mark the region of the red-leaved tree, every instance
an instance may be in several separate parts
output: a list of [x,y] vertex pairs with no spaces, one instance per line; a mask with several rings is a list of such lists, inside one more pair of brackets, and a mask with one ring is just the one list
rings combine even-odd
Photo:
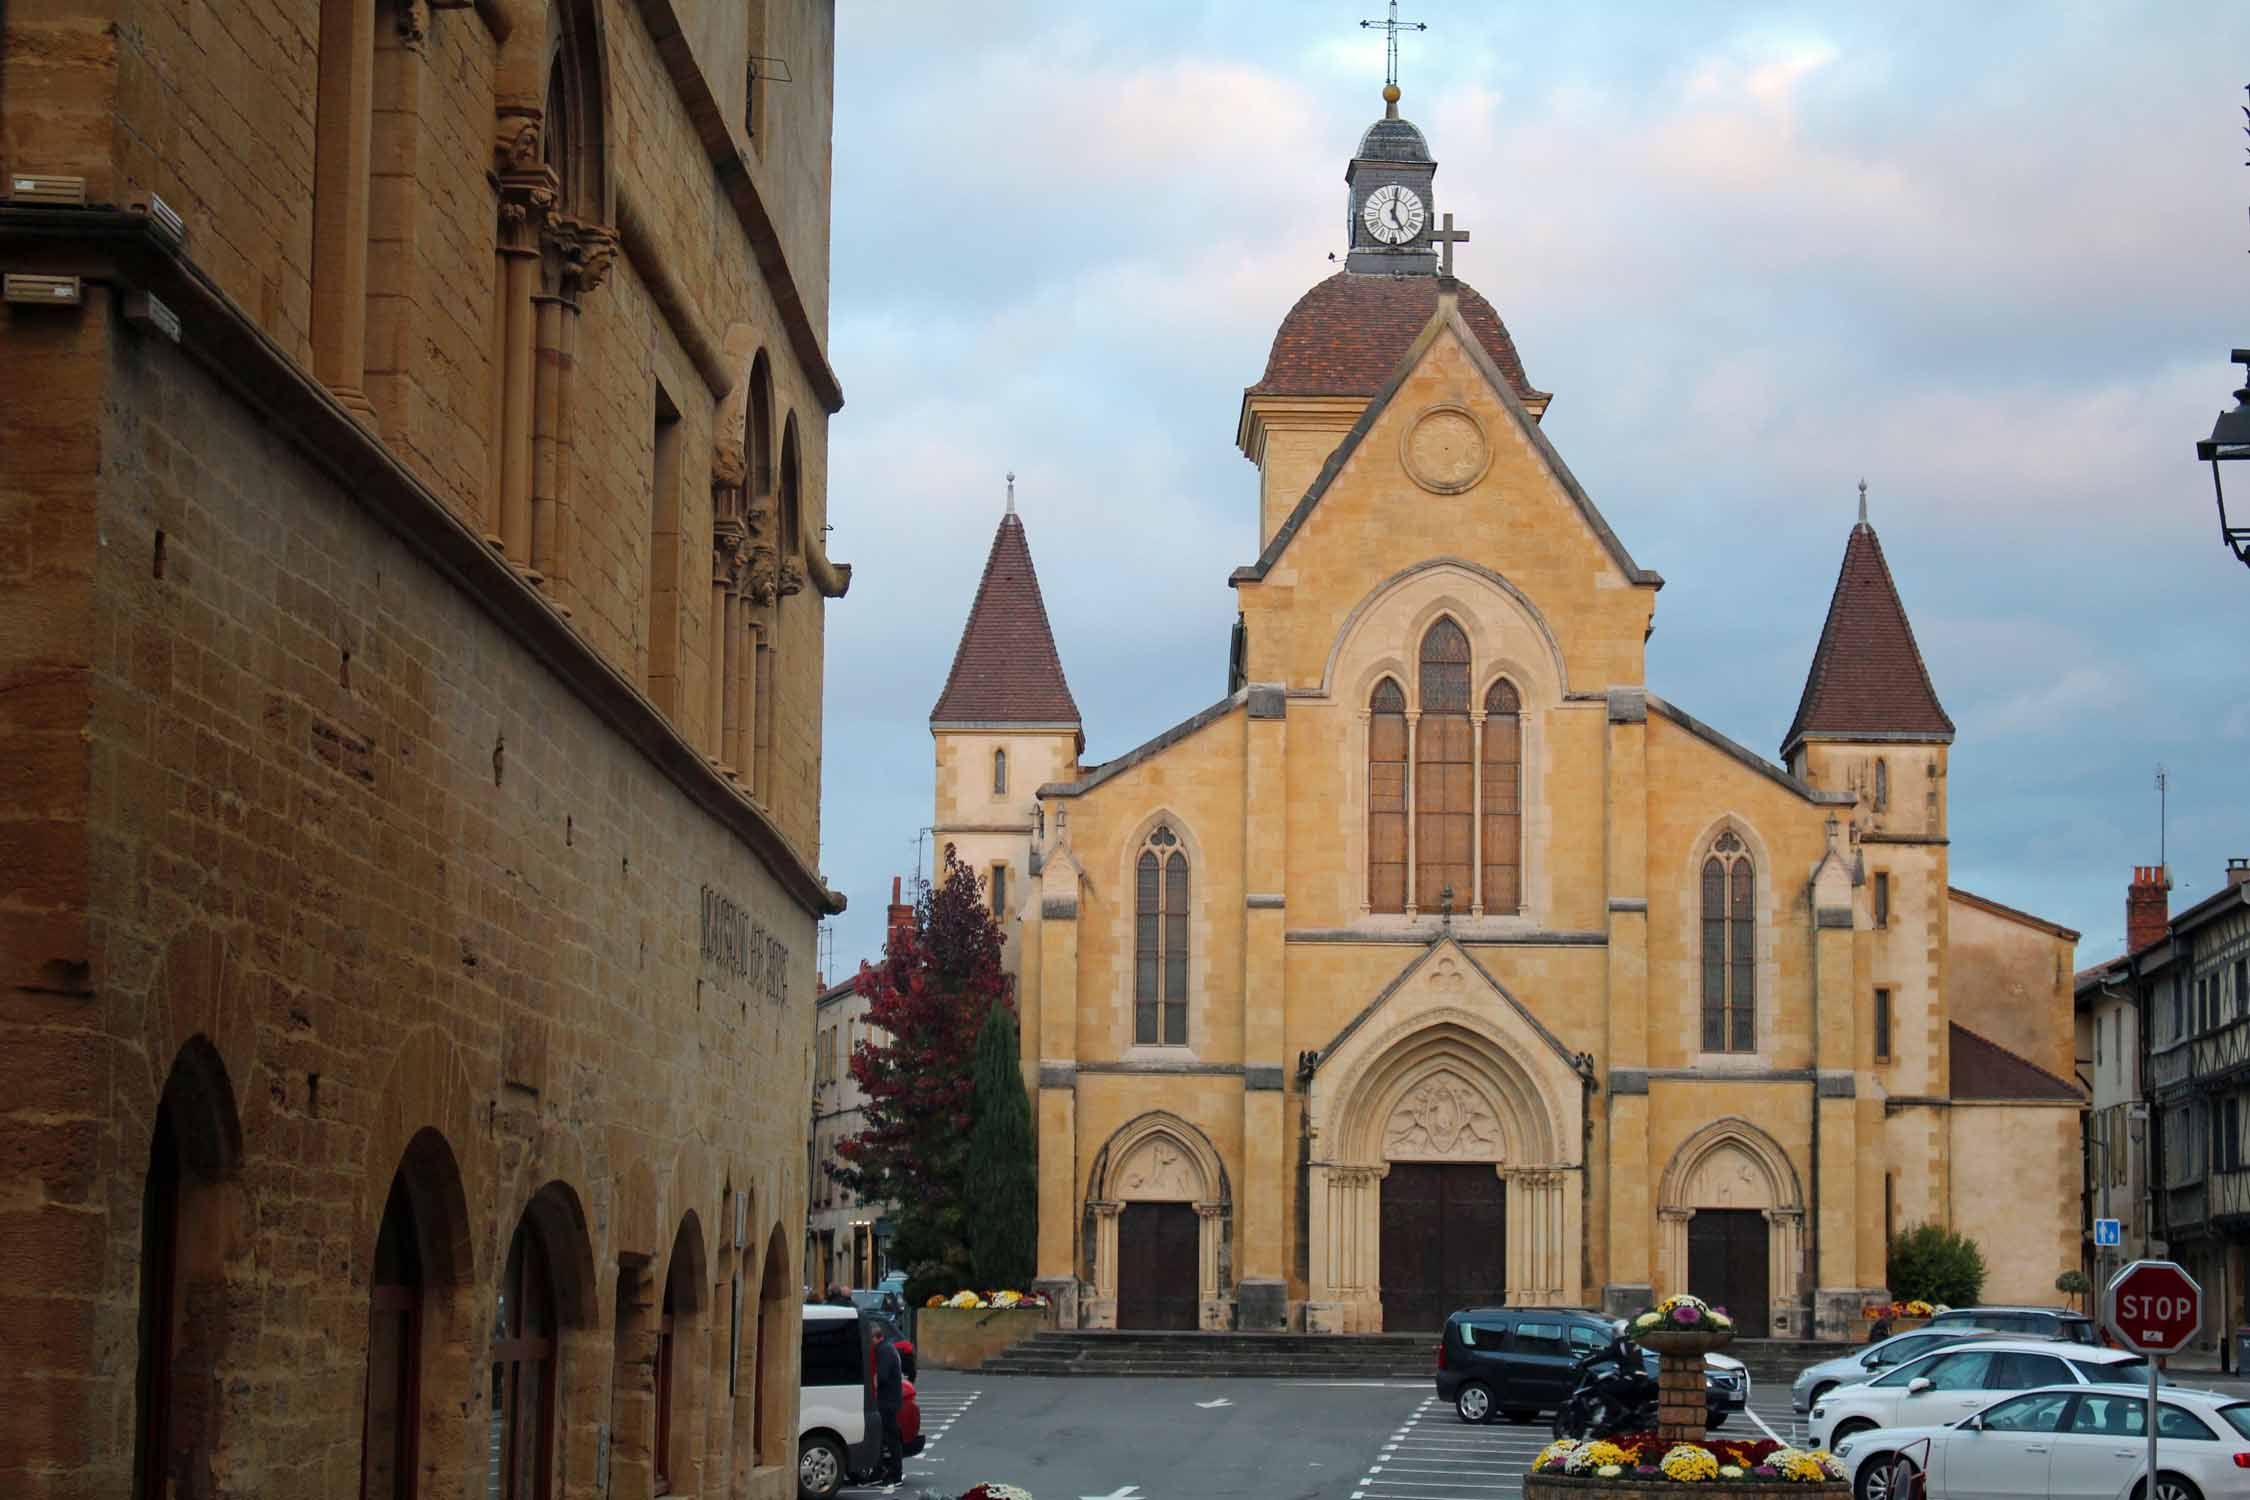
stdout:
[[870,1037],[855,1047],[848,1066],[866,1096],[865,1129],[837,1145],[844,1166],[830,1169],[836,1181],[866,1201],[893,1203],[893,1261],[907,1268],[910,1301],[972,1285],[966,1183],[972,1120],[973,1081],[977,1036],[994,1004],[1011,1004],[1002,963],[1002,938],[974,874],[947,844],[939,879],[918,898],[914,927],[894,934],[882,963],[862,973],[859,989],[869,1000]]

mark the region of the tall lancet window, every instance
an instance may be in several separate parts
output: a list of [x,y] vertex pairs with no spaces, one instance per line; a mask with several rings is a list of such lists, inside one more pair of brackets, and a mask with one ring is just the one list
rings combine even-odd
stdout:
[[1703,1051],[1755,1051],[1754,958],[1755,954],[1754,865],[1740,838],[1732,831],[1720,834],[1704,864],[1702,874],[1702,931]]
[[1486,694],[1482,746],[1481,827],[1482,905],[1487,913],[1515,913],[1521,909],[1522,736],[1521,699],[1515,687],[1504,679],[1494,683]]
[[1404,911],[1406,878],[1407,777],[1408,741],[1405,696],[1397,680],[1385,677],[1375,688],[1369,700],[1368,777],[1368,905],[1376,913],[1400,913]]
[[1470,906],[1473,828],[1473,735],[1470,717],[1470,647],[1462,628],[1449,618],[1441,618],[1426,632],[1421,645],[1419,719],[1415,732],[1415,901],[1420,910],[1434,913],[1449,905],[1464,912]]
[[1187,1004],[1189,860],[1170,827],[1160,824],[1151,834],[1136,863],[1135,1002],[1135,1044],[1185,1045],[1187,1041]]
[[992,790],[995,796],[1006,795],[1008,788],[1008,777],[1007,754],[1005,749],[995,749],[993,753]]

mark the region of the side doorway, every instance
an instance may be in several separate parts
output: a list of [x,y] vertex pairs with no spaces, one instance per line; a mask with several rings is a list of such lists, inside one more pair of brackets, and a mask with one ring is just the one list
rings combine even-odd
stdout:
[[1199,1324],[1199,1218],[1192,1203],[1136,1202],[1124,1205],[1118,1221],[1117,1325],[1120,1329],[1195,1330]]
[[1688,1288],[1692,1294],[1717,1307],[1723,1307],[1735,1321],[1737,1338],[1765,1338],[1769,1336],[1770,1292],[1770,1226],[1763,1211],[1752,1209],[1698,1209],[1688,1224]]

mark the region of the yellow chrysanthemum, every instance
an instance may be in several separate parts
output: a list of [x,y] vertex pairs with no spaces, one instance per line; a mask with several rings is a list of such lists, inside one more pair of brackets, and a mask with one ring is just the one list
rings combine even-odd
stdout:
[[1595,1471],[1599,1477],[1608,1478],[1618,1477],[1623,1471],[1622,1466],[1617,1464],[1608,1464],[1601,1467]]
[[1719,1467],[1715,1456],[1707,1449],[1691,1444],[1679,1444],[1667,1451],[1659,1467],[1665,1476],[1676,1481],[1689,1482],[1707,1481],[1716,1477]]
[[992,1300],[992,1306],[1003,1308],[1014,1306],[1022,1300],[1022,1293],[1012,1290],[999,1292]]
[[1548,1444],[1533,1461],[1532,1467],[1535,1472],[1559,1466],[1579,1444],[1573,1439],[1559,1439]]
[[948,1301],[947,1306],[958,1309],[975,1309],[985,1305],[976,1292],[964,1290]]

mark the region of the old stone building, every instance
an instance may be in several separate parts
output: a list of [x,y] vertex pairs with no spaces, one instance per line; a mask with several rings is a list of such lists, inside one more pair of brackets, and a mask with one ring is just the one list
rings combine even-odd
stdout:
[[843,398],[826,358],[834,16],[828,0],[124,0],[0,10],[0,763],[1,1231],[9,1272],[0,1493],[25,1497],[790,1495],[815,921],[841,904],[818,874],[823,613],[849,576],[824,555],[828,420]]
[[1451,275],[1452,227],[1434,212],[1435,160],[1392,101],[1349,160],[1350,258],[1291,309],[1240,409],[1236,441],[1258,471],[1259,556],[1230,575],[1239,611],[1229,696],[1121,756],[1084,765],[1081,718],[1055,649],[1020,519],[1003,519],[948,682],[933,714],[939,829],[995,881],[1019,976],[1026,1069],[1038,1092],[1041,1280],[1086,1326],[1419,1329],[1474,1303],[1632,1306],[1685,1287],[1729,1304],[1750,1333],[1846,1335],[1885,1280],[1886,1231],[1922,1221],[1955,1224],[1983,1241],[1996,1297],[2044,1300],[2077,1253],[2078,1090],[2072,1072],[2071,932],[1949,886],[1947,762],[1953,737],[1871,525],[1851,527],[1830,611],[1779,760],[1768,761],[1656,694],[1643,672],[1660,577],[1637,562],[1541,430],[1546,406],[1491,302]]

